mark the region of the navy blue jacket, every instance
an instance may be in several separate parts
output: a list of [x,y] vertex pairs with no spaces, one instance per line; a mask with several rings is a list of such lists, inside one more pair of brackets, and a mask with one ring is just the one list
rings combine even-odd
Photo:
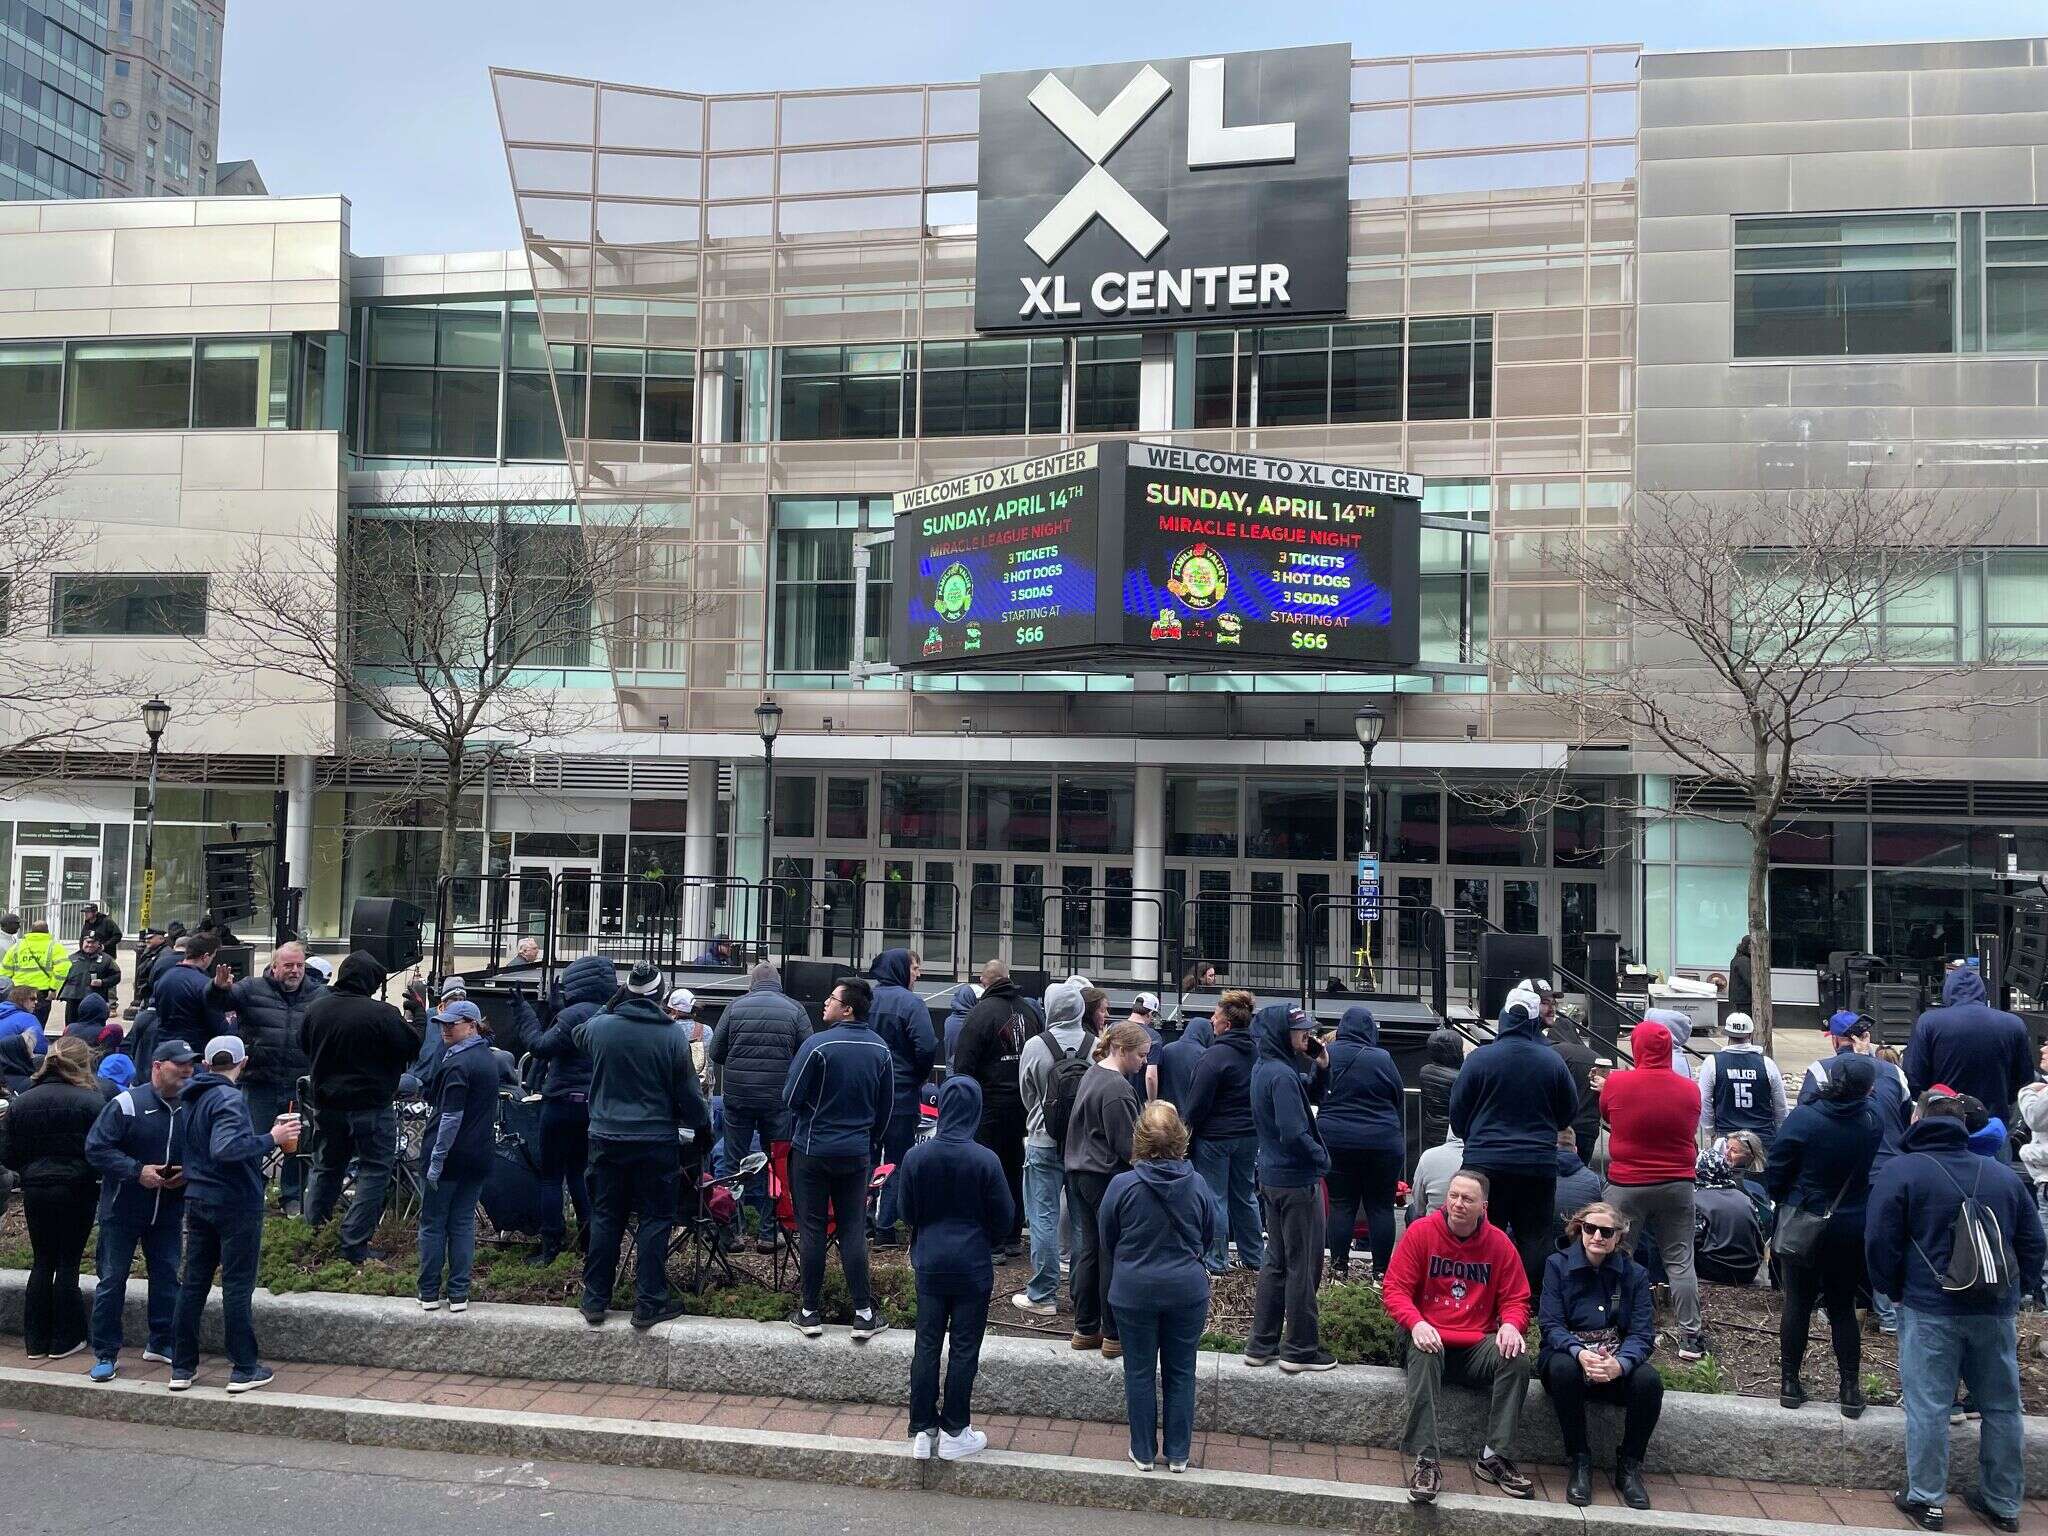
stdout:
[[1560,1146],[1556,1153],[1556,1184],[1553,1199],[1554,1220],[1553,1239],[1562,1244],[1565,1223],[1570,1217],[1590,1204],[1603,1199],[1604,1181],[1583,1163],[1575,1149]]
[[1623,1337],[1615,1353],[1626,1374],[1647,1361],[1655,1346],[1655,1323],[1647,1271],[1626,1254],[1615,1252],[1599,1265],[1590,1263],[1581,1240],[1547,1258],[1538,1315],[1543,1355],[1568,1354],[1576,1360],[1579,1350],[1575,1337],[1613,1328]]
[[2034,1056],[2025,1024],[2015,1015],[1989,1006],[1981,974],[1967,966],[1950,971],[1942,987],[1942,1006],[1924,1011],[1914,1026],[1903,1061],[1911,1092],[1916,1096],[1938,1082],[1976,1097],[1991,1113],[2011,1123],[2018,1089],[2034,1079]]
[[1218,1035],[1196,1063],[1182,1117],[1196,1139],[1206,1141],[1237,1140],[1254,1134],[1250,1090],[1255,1052],[1250,1028],[1237,1028]]
[[1157,1097],[1184,1112],[1191,1099],[1194,1078],[1202,1057],[1215,1039],[1210,1018],[1203,1016],[1189,1021],[1179,1039],[1161,1049],[1159,1055],[1157,1081]]
[[783,1091],[783,1104],[794,1113],[793,1149],[817,1157],[863,1157],[879,1159],[883,1138],[893,1113],[894,1055],[865,1021],[849,1021],[812,1034],[802,1043],[790,1067]]
[[216,999],[209,969],[178,963],[159,970],[151,996],[159,1018],[159,1042],[175,1039],[183,1040],[199,1053],[214,1035],[225,1032],[225,1011],[231,991],[220,988]]
[[1251,1107],[1258,1144],[1257,1171],[1261,1185],[1276,1188],[1298,1188],[1315,1185],[1329,1170],[1329,1153],[1318,1132],[1300,1060],[1290,1044],[1290,1022],[1300,1011],[1288,1004],[1269,1004],[1254,1014],[1251,1031],[1257,1053],[1251,1079]]
[[[426,1174],[452,1181],[486,1178],[491,1169],[494,1153],[499,1077],[491,1046],[479,1037],[442,1053],[426,1086],[426,1097],[431,1109],[422,1144],[427,1158]],[[436,1152],[441,1154],[441,1167],[436,1171],[433,1161]]]
[[909,950],[898,948],[882,951],[870,969],[875,991],[867,1023],[888,1047],[894,1059],[894,1116],[914,1120],[919,1112],[921,1092],[937,1059],[938,1037],[929,1008],[910,988]]
[[1558,1132],[1575,1121],[1578,1094],[1566,1063],[1543,1039],[1539,1022],[1521,1007],[1504,1010],[1495,1039],[1471,1052],[1464,1060],[1448,1100],[1450,1130],[1465,1141],[1465,1162],[1475,1167],[1505,1171],[1548,1168],[1554,1160]]
[[1786,1118],[1771,1146],[1763,1181],[1769,1196],[1781,1205],[1788,1200],[1811,1211],[1824,1212],[1840,1196],[1830,1223],[1831,1234],[1863,1231],[1873,1162],[1884,1139],[1879,1114],[1868,1095],[1878,1074],[1873,1058],[1851,1054],[1830,1078],[1828,1093],[1818,1101],[1796,1107]]
[[[1942,1116],[1913,1125],[1902,1138],[1900,1155],[1892,1160],[1872,1186],[1865,1229],[1865,1256],[1872,1287],[1913,1308],[1942,1315],[1976,1314],[2013,1315],[2023,1290],[2030,1288],[2048,1250],[2031,1192],[2019,1174],[2005,1164],[1969,1151],[1964,1122]],[[1947,1295],[1940,1280],[1949,1265],[1953,1222],[1965,1192],[1972,1192],[1996,1217],[2017,1262],[2016,1280],[2002,1298],[1971,1304]]]
[[952,993],[950,1009],[943,1026],[943,1035],[939,1060],[950,1067],[954,1059],[959,1035],[969,1013],[980,998],[974,983],[962,983]]
[[616,967],[610,959],[596,954],[579,957],[565,968],[556,986],[560,1001],[553,1023],[532,1043],[532,1054],[548,1063],[541,1091],[545,1100],[588,1100],[592,1068],[590,1058],[576,1041],[575,1029],[601,1011],[617,989]]
[[[1883,1140],[1871,1170],[1874,1177],[1898,1152],[1900,1138],[1911,1122],[1912,1104],[1901,1070],[1888,1062],[1874,1062],[1874,1080],[1870,1092],[1870,1101],[1878,1116]],[[1798,1106],[1816,1103],[1822,1099],[1821,1085],[1810,1075],[1803,1077],[1797,1099]],[[1824,1077],[1831,1081],[1845,1063],[1857,1055],[1852,1051],[1842,1051],[1819,1063]]]
[[724,1102],[736,1110],[779,1116],[782,1093],[794,1055],[813,1027],[804,1007],[785,994],[779,981],[763,980],[724,1008],[707,1049],[709,1060],[720,1068]]
[[97,1216],[102,1226],[112,1222],[143,1229],[165,1220],[175,1226],[182,1221],[185,1187],[148,1191],[138,1181],[142,1167],[182,1164],[185,1117],[175,1102],[167,1104],[147,1081],[139,1081],[117,1094],[104,1108],[86,1139],[86,1159],[103,1178]]
[[225,1076],[201,1069],[187,1083],[178,1101],[185,1120],[183,1154],[189,1201],[203,1208],[260,1218],[265,1192],[264,1161],[276,1147],[266,1127],[260,1132],[252,1127],[243,1095]]
[[589,1134],[600,1139],[676,1144],[679,1130],[707,1130],[711,1121],[699,1088],[688,1031],[670,1018],[654,998],[630,994],[575,1028],[575,1042],[590,1058]]
[[988,1295],[994,1283],[993,1245],[1008,1235],[1016,1211],[998,1155],[974,1141],[983,1109],[980,1085],[970,1076],[951,1076],[939,1088],[936,1134],[909,1150],[892,1179],[898,1191],[899,1209],[912,1228],[911,1261],[918,1289],[941,1295]]
[[1333,1151],[1405,1153],[1402,1115],[1405,1086],[1390,1054],[1378,1046],[1379,1030],[1371,1011],[1363,1005],[1351,1005],[1343,1014],[1335,1040],[1329,1048],[1329,1068],[1317,1121],[1324,1141]]
[[1112,1309],[1139,1306],[1185,1309],[1198,1316],[1206,1316],[1211,1281],[1202,1256],[1214,1240],[1215,1204],[1205,1183],[1187,1159],[1142,1161],[1110,1181],[1097,1217],[1104,1250],[1114,1257],[1109,1299]]

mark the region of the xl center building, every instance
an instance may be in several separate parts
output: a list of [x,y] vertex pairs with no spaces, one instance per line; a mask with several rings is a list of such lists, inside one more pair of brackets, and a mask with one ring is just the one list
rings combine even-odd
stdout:
[[[175,704],[157,834],[161,913],[197,912],[199,843],[264,818],[284,787],[314,934],[338,936],[356,894],[431,895],[435,833],[363,823],[376,772],[331,764],[375,726],[320,689],[240,714],[190,648],[223,550],[330,515],[341,523],[459,500],[503,503],[509,519],[630,502],[670,531],[619,643],[567,648],[536,681],[598,699],[604,724],[496,766],[457,851],[466,871],[759,877],[765,785],[753,711],[768,692],[785,710],[771,806],[778,873],[817,880],[819,914],[798,941],[822,959],[909,939],[940,969],[989,952],[1117,966],[1146,956],[1162,905],[1045,900],[1063,889],[1236,895],[1185,938],[1253,969],[1299,952],[1344,970],[1352,940],[1343,901],[1366,822],[1356,708],[1385,710],[1372,817],[1388,895],[1557,936],[1567,965],[1604,928],[1660,968],[1723,968],[1743,927],[1744,851],[1724,827],[1570,810],[1527,835],[1447,788],[1562,769],[1589,792],[1656,804],[1672,786],[1636,742],[1587,742],[1488,668],[1494,641],[1622,657],[1630,634],[1558,571],[1557,549],[1625,526],[1637,487],[1712,497],[1856,483],[1877,464],[2006,509],[2007,541],[1895,619],[1902,660],[2034,635],[2048,590],[2041,531],[2048,264],[2048,41],[1656,55],[1625,46],[1374,60],[1341,46],[1079,67],[860,91],[701,95],[503,71],[492,75],[524,248],[483,254],[358,256],[342,198],[22,204],[0,207],[0,432],[55,431],[95,455],[62,504],[106,533],[89,563],[13,609],[11,640],[149,670]],[[1261,653],[1194,666],[1144,642],[1033,661],[907,653],[895,497],[1027,460],[1142,446],[1383,470],[1421,482],[1412,652],[1321,669]],[[1770,889],[1780,966],[1809,967],[1833,949],[1954,953],[1983,917],[2007,831],[2026,867],[2048,867],[2039,710],[1984,713],[1857,797],[1803,809],[1781,837]],[[4,806],[11,905],[108,897],[134,921],[139,730]],[[147,595],[81,634],[65,620],[104,582]],[[599,930],[618,915],[593,899],[560,924]],[[958,919],[935,922],[925,892],[957,890]],[[1389,922],[1377,935],[1383,964],[1414,939]]]

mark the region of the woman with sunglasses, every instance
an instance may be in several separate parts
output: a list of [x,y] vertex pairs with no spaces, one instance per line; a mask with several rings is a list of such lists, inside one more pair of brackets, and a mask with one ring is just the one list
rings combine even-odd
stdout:
[[1649,1357],[1655,1345],[1655,1324],[1647,1272],[1624,1251],[1627,1224],[1613,1205],[1597,1201],[1575,1214],[1566,1225],[1567,1246],[1548,1258],[1539,1313],[1542,1343],[1537,1371],[1558,1418],[1569,1463],[1567,1501],[1578,1506],[1590,1505],[1594,1493],[1585,1404],[1594,1400],[1624,1407],[1624,1427],[1613,1480],[1617,1493],[1632,1509],[1651,1507],[1641,1465],[1661,1412],[1664,1383]]

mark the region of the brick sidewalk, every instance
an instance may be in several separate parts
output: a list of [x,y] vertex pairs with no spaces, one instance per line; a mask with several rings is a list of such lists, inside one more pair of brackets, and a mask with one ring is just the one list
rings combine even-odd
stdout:
[[[908,1439],[907,1414],[886,1406],[817,1404],[789,1398],[723,1396],[645,1387],[530,1381],[347,1366],[277,1363],[274,1391],[337,1398],[713,1426],[886,1441]],[[1646,1478],[1656,1510],[1881,1529],[1918,1529],[1892,1507],[1888,1493],[1701,1476],[1652,1474]],[[1373,1448],[1283,1442],[1196,1431],[1190,1465],[1205,1469],[1395,1487],[1405,1486],[1407,1463],[1397,1452]],[[1128,1435],[1121,1425],[988,1414],[975,1420],[994,1449],[1125,1463]],[[82,1377],[92,1364],[89,1352],[56,1362],[33,1362],[11,1352],[0,1355],[0,1365]],[[124,1353],[121,1380],[166,1382],[168,1367],[141,1361],[139,1349]],[[1563,1502],[1564,1468],[1524,1466],[1537,1481],[1537,1498]],[[1466,1463],[1453,1462],[1443,1468],[1445,1492],[1481,1493]],[[1956,1495],[1947,1505],[1949,1531],[1989,1531]],[[2022,1532],[2048,1536],[2048,1499],[2029,1499],[2022,1517]],[[220,1389],[228,1376],[224,1360],[205,1359],[194,1390]],[[1619,1505],[1604,1470],[1596,1465],[1595,1504]],[[1788,1415],[1788,1431],[1801,1427]]]

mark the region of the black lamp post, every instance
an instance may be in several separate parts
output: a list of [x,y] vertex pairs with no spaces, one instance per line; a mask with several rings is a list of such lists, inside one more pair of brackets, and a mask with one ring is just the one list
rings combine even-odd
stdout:
[[156,792],[160,742],[171,712],[169,706],[159,698],[154,697],[141,706],[141,714],[149,745],[145,841],[141,892],[138,910],[138,926],[145,929],[151,925],[152,917],[154,880],[153,845],[156,814]]
[[757,926],[757,946],[764,957],[767,949],[769,893],[772,887],[772,827],[774,804],[773,752],[783,713],[782,707],[769,696],[757,705],[754,712],[764,752],[764,788],[761,835],[763,844],[761,892]]
[[1354,718],[1355,733],[1364,756],[1363,833],[1361,852],[1370,856],[1373,852],[1373,810],[1371,802],[1371,776],[1373,755],[1384,731],[1385,717],[1377,707],[1367,706],[1356,711]]

